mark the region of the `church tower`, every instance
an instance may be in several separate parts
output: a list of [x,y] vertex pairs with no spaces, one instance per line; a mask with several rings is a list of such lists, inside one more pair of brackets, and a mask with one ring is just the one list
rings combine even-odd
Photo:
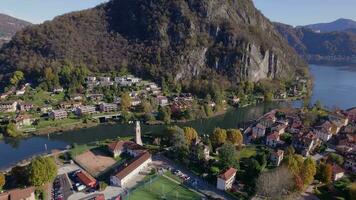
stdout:
[[142,145],[143,145],[141,137],[141,132],[140,121],[136,121],[136,125],[135,129],[136,135],[136,140],[135,140],[137,144]]

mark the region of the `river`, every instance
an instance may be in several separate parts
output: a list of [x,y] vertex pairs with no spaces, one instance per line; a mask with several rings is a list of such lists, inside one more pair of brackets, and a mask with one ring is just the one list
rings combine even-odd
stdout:
[[[114,125],[100,125],[96,127],[67,132],[59,134],[52,134],[48,137],[34,137],[18,140],[8,140],[0,141],[0,169],[8,167],[22,160],[41,153],[47,152],[53,149],[63,149],[68,145],[73,143],[82,144],[100,140],[116,138],[119,136],[127,136],[135,134],[133,125],[126,125],[116,124]],[[314,78],[314,85],[312,98],[312,102],[319,100],[326,106],[330,107],[337,106],[343,108],[349,108],[356,105],[355,101],[356,97],[356,69],[348,67],[341,67],[321,66],[311,65],[310,68]],[[228,128],[243,128],[245,122],[255,119],[272,109],[292,106],[296,106],[296,102],[290,103],[278,103],[266,103],[232,110],[223,115],[207,119],[197,120],[177,125],[182,126],[193,126],[200,134],[210,134],[215,127]],[[142,125],[142,134],[156,134],[161,133],[165,129],[165,125],[150,126]]]

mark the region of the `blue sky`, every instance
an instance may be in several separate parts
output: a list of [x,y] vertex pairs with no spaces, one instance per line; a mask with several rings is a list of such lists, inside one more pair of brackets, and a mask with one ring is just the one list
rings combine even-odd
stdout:
[[[253,0],[257,8],[261,10],[263,14],[272,20],[293,25],[302,25],[323,22],[329,22],[341,18],[348,18],[356,20],[356,0]],[[68,12],[80,10],[93,7],[108,0],[1,0],[0,13],[4,13],[9,15],[35,23],[40,23],[46,20],[50,20],[54,17]]]
[[324,22],[330,22],[340,18],[345,18],[352,19],[356,21],[356,0],[253,0],[257,8],[262,11],[263,14],[273,21],[275,21],[293,25],[303,25]]

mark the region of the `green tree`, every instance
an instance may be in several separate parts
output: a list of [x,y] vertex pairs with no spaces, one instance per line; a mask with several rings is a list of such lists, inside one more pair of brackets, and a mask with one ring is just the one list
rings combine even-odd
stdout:
[[38,157],[40,158],[33,159],[28,167],[29,176],[28,179],[30,184],[34,186],[41,186],[52,181],[53,181],[57,174],[57,166],[53,158],[49,157]]
[[0,191],[1,191],[6,182],[5,181],[5,175],[2,173],[0,173]]
[[229,142],[228,142],[221,146],[220,150],[219,148],[219,153],[218,155],[219,159],[219,163],[221,167],[221,168],[225,169],[231,167],[236,167],[237,163],[237,152],[235,146]]
[[355,182],[353,183],[349,186],[349,193],[350,199],[356,199],[356,183]]
[[242,145],[243,141],[243,137],[241,131],[237,129],[228,129],[227,132],[227,140],[233,144],[236,145]]
[[273,93],[271,92],[266,92],[264,95],[265,101],[267,102],[271,102],[273,99]]
[[15,71],[13,75],[10,79],[10,83],[14,86],[17,86],[24,78],[24,73],[21,71]]
[[6,135],[10,137],[15,137],[13,138],[20,137],[22,135],[20,131],[19,132],[15,124],[13,123],[9,123],[6,127]]
[[303,181],[304,185],[309,185],[313,182],[315,174],[316,174],[316,164],[314,160],[312,158],[308,157],[308,158],[304,160],[303,164],[300,171],[300,175]]
[[320,163],[318,166],[317,170],[317,174],[316,176],[318,179],[319,180],[324,183],[329,184],[332,182],[332,166],[329,164],[324,163]]
[[194,128],[190,127],[184,127],[183,130],[184,130],[185,138],[186,142],[190,145],[194,140],[198,138],[198,134]]
[[328,158],[330,161],[339,165],[343,165],[344,161],[344,160],[342,156],[335,153],[330,153],[328,157]]
[[215,129],[211,135],[210,138],[211,142],[215,149],[216,148],[220,146],[225,143],[225,142],[227,138],[227,134],[225,129],[217,128],[215,128]]
[[158,110],[158,119],[166,123],[167,124],[169,124],[171,120],[171,111],[169,107],[168,106],[164,107],[162,107],[160,106]]
[[126,92],[124,92],[121,96],[121,107],[122,111],[128,111],[130,109],[131,105],[131,99],[130,95]]
[[145,100],[143,102],[142,100],[141,106],[142,112],[145,112],[143,113],[147,114],[151,113],[153,109],[151,103],[149,101]]

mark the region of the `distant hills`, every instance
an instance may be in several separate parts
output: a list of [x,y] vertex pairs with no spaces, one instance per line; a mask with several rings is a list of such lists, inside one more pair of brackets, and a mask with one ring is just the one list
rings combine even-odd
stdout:
[[318,24],[299,27],[294,27],[289,25],[278,23],[273,23],[279,32],[298,53],[300,55],[310,63],[323,64],[356,64],[356,29],[351,27],[356,26],[356,23],[351,20],[341,19],[331,23]]
[[92,9],[71,13],[57,17],[53,20],[39,25],[35,25],[18,32],[9,43],[0,50],[0,74],[9,75],[16,70],[22,70],[27,78],[33,81],[42,80],[47,75],[43,73],[50,68],[53,73],[60,74],[62,68],[69,63],[75,66],[85,65],[93,72],[117,72],[125,68],[140,77],[158,81],[165,80],[171,84],[181,84],[183,88],[195,88],[199,91],[203,84],[215,82],[222,87],[227,87],[245,80],[256,82],[265,79],[273,79],[277,80],[293,78],[296,74],[305,74],[306,64],[287,43],[276,30],[271,22],[258,11],[251,0],[187,0],[173,1],[139,0],[132,1],[124,0],[112,0]]
[[31,25],[31,23],[3,14],[0,13],[0,47],[5,43],[11,40],[11,37],[18,31],[29,25]]
[[328,23],[323,23],[313,24],[304,26],[302,27],[308,28],[316,32],[326,33],[327,32],[341,31],[345,31],[349,29],[356,29],[356,22],[350,19],[344,19],[342,18],[335,21]]

